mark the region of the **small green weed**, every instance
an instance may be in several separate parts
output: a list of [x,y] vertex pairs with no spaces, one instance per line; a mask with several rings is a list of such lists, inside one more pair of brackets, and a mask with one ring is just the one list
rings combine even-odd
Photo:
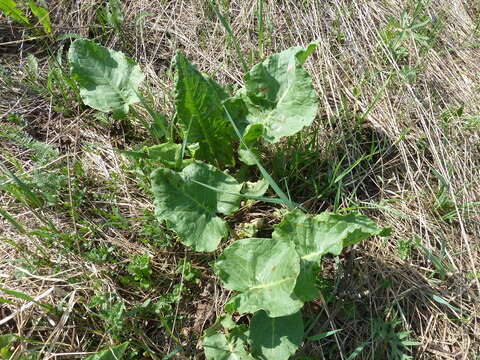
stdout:
[[444,262],[446,258],[446,254],[445,243],[443,240],[441,243],[440,250],[438,255],[433,251],[429,249],[421,244],[421,239],[417,237],[414,240],[417,247],[422,250],[422,251],[427,257],[433,265],[434,269],[431,276],[433,277],[438,276],[442,282],[443,281],[446,280],[447,272],[454,269],[449,268]]
[[[19,7],[15,1],[11,0],[2,0],[0,3],[0,10],[8,17],[14,21],[19,23],[27,27],[31,28],[36,27],[37,24],[31,20],[25,11],[27,7],[31,12],[42,29],[45,34],[51,34],[51,27],[49,15],[48,10],[36,4],[36,2],[32,0],[26,1],[26,6],[23,4]],[[38,32],[37,28],[33,29]]]
[[105,294],[101,295],[95,296],[89,301],[88,306],[104,324],[103,328],[115,339],[120,339],[123,335],[126,328],[125,319],[126,321],[126,307],[122,298],[115,294]]
[[131,259],[129,264],[127,267],[127,271],[130,276],[122,278],[122,282],[127,283],[133,283],[140,286],[144,288],[150,288],[152,285],[152,281],[151,277],[152,275],[152,271],[150,263],[150,255],[147,254],[135,256]]
[[168,236],[167,232],[163,230],[158,221],[153,214],[147,211],[145,215],[141,218],[142,224],[141,228],[138,234],[139,236],[138,241],[145,244],[150,244],[154,248],[168,248],[172,246],[172,239]]
[[[430,1],[418,1],[414,9],[410,11],[407,9],[403,10],[399,19],[390,19],[388,25],[381,35],[382,37],[382,42],[388,51],[390,56],[397,62],[401,63],[410,56],[411,50],[417,51],[419,56],[422,56],[430,50],[434,45],[437,34],[440,30],[440,25],[434,22],[432,18],[426,13],[426,9],[428,8]],[[412,74],[406,73],[406,80],[413,81]],[[407,63],[403,65],[409,66]]]
[[[56,51],[49,44],[45,44],[46,52],[50,55],[47,61],[44,61],[40,64],[38,59],[30,53],[27,58],[27,63],[25,69],[26,75],[22,83],[28,86],[33,92],[37,94],[45,100],[52,104],[53,110],[66,116],[71,116],[75,113],[71,105],[73,101],[79,101],[79,91],[77,86],[63,66],[65,54],[64,48],[63,42]],[[42,72],[38,69],[43,66]],[[43,75],[45,71],[47,75]]]
[[182,259],[177,268],[177,273],[181,274],[182,277],[184,281],[189,282],[194,282],[198,283],[199,281],[200,271],[194,268],[191,261],[190,261],[185,258],[183,259]]
[[400,240],[397,245],[397,251],[399,256],[402,260],[406,260],[410,253],[416,246],[414,241],[408,240]]
[[[138,355],[136,351],[133,351],[131,347],[129,342],[126,342],[116,346],[110,347],[108,349],[102,350],[95,354],[89,356],[84,360],[121,360],[132,359],[132,355]],[[125,357],[127,354],[131,356]]]
[[102,26],[102,32],[107,33],[109,29],[113,29],[118,32],[119,35],[121,35],[123,31],[123,27],[124,17],[123,13],[122,4],[119,0],[108,0],[106,4],[97,8],[97,16],[98,20]]
[[0,166],[0,189],[8,192],[19,201],[35,207],[58,205],[60,203],[61,191],[66,187],[67,179],[65,172],[64,164],[58,161],[59,157],[58,150],[40,141],[35,140],[26,131],[27,127],[21,118],[13,114],[9,114],[8,119],[15,125],[11,126],[4,126],[0,135],[0,141],[5,141],[23,149],[25,151],[24,156],[26,156],[32,161],[31,166],[27,171],[20,167],[14,157],[4,154],[8,161],[3,163],[9,165],[15,169],[13,171],[5,166]]
[[111,246],[100,246],[93,248],[90,247],[92,246],[88,246],[89,250],[87,249],[83,249],[81,250],[86,250],[85,255],[86,259],[94,263],[101,264],[103,264],[111,262],[115,259],[114,255],[115,249],[116,251],[115,247]]
[[387,321],[380,318],[378,318],[373,320],[372,333],[372,342],[374,346],[374,358],[394,360],[406,360],[413,359],[409,354],[409,347],[422,345],[421,343],[410,340],[410,331],[399,331],[398,329],[402,324],[401,320],[394,318]]

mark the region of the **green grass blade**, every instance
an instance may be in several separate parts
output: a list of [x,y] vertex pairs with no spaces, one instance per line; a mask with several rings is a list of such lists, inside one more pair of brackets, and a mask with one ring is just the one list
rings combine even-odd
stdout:
[[28,19],[22,11],[17,8],[17,4],[12,0],[0,0],[0,9],[5,15],[10,17],[15,21],[19,22],[27,26],[31,26],[31,24]]
[[[279,198],[270,198],[266,197],[249,195],[245,194],[239,194],[231,192],[230,192],[216,188],[209,185],[192,179],[191,181],[207,188],[214,191],[228,194],[242,197],[248,199],[252,200],[256,200],[271,203],[280,204],[284,204],[283,200]],[[300,206],[301,205],[292,202],[296,207]]]
[[11,171],[8,168],[4,167],[3,170],[5,172],[10,176],[17,185],[19,190],[24,197],[25,199],[25,203],[31,205],[35,207],[40,207],[44,205],[44,204],[43,200],[31,191],[30,186],[29,186],[21,180]]
[[260,171],[263,177],[269,184],[277,195],[282,201],[284,205],[285,205],[291,210],[300,206],[290,200],[287,196],[280,188],[270,175],[262,165],[254,154],[245,143],[241,134],[239,130],[225,105],[223,104],[223,108],[240,142],[246,151],[248,151],[251,157]]
[[40,6],[36,5],[34,1],[30,0],[28,3],[29,8],[38,20],[38,21],[43,28],[44,32],[47,34],[51,34],[51,25],[48,11],[44,8]]
[[184,349],[180,346],[178,346],[168,354],[161,359],[162,360],[167,360],[172,358],[178,353]]
[[[135,91],[135,92],[137,96],[140,100],[140,102],[142,105],[147,111],[154,121],[154,125],[158,127],[165,137],[170,140],[169,132],[167,128],[167,124],[164,117],[161,115],[156,113],[147,103],[141,94],[137,91]],[[148,124],[147,126],[143,120],[142,122],[148,129]],[[157,136],[157,140],[161,140],[161,137]]]
[[55,311],[53,307],[49,305],[47,305],[40,303],[36,300],[30,296],[22,292],[12,290],[0,287],[0,291],[4,292],[4,293],[19,299],[22,300],[26,301],[31,302],[39,306],[46,311],[51,313],[55,313]]
[[350,355],[347,359],[348,360],[352,360],[356,358],[370,342],[368,341],[359,345]]
[[262,61],[264,58],[264,13],[263,9],[264,5],[264,1],[262,0],[257,0],[257,8],[258,30],[258,55],[260,59],[258,60]]
[[[17,185],[20,192],[25,198],[23,201],[28,207],[29,205],[30,210],[39,220],[50,228],[52,232],[56,233],[60,233],[54,224],[48,219],[44,217],[38,212],[34,209],[37,207],[42,207],[44,204],[44,200],[31,191],[30,186],[21,180],[11,171],[7,167],[0,166],[0,169],[7,173],[13,180]],[[17,199],[20,201],[22,199]]]
[[209,3],[214,12],[227,32],[233,44],[238,58],[241,63],[243,71],[246,73],[248,72],[248,68],[243,55],[241,52],[239,44],[228,22],[225,18],[220,12],[216,3],[212,0],[208,0]]
[[313,341],[318,341],[322,339],[330,336],[343,330],[341,329],[336,329],[338,330],[333,330],[321,333],[308,337],[308,340]]
[[20,233],[25,234],[26,234],[26,231],[24,227],[18,222],[6,211],[2,209],[0,209],[0,215],[1,215],[17,229]]

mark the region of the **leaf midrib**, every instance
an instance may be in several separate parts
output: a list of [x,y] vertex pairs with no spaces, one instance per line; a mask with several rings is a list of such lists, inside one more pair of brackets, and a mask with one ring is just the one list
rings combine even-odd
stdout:
[[251,287],[251,288],[248,289],[251,290],[263,289],[276,286],[289,281],[296,280],[296,277],[288,277],[277,281],[265,284],[263,284]]
[[[106,85],[110,86],[122,101],[124,106],[128,104],[127,99],[122,94],[119,90],[119,88],[115,87],[113,84],[105,74],[106,73],[105,69],[106,67],[102,64],[98,62],[96,62],[100,64],[103,69],[103,71],[99,69],[100,74],[101,72],[100,80],[103,80]],[[96,81],[93,80],[91,76],[88,76],[89,80],[93,85],[97,85]],[[127,70],[129,76],[131,72],[130,70],[129,72],[128,62],[127,58],[125,60],[127,63]],[[108,55],[112,58],[115,58],[110,54]],[[119,59],[115,59],[115,61],[119,62]],[[89,59],[89,57],[86,58]],[[118,69],[117,72],[119,71]]]
[[[268,113],[266,117],[264,118],[263,123],[268,124],[268,122],[275,110],[276,109],[278,108],[279,104],[283,103],[284,100],[287,95],[288,94],[289,94],[295,82],[293,81],[292,81],[288,84],[287,88],[280,98],[277,102],[274,109],[273,109],[269,112]],[[293,69],[296,70],[296,67]],[[287,70],[288,72],[288,68],[287,66]],[[290,78],[288,80],[290,81]]]
[[[190,104],[194,105],[195,114],[190,121],[195,121],[199,126],[203,135],[203,138],[206,140],[210,154],[214,158],[216,162],[218,167],[220,167],[220,161],[215,154],[214,145],[209,135],[208,129],[206,129],[203,123],[200,119],[197,103],[191,95],[191,92],[196,93],[196,89],[198,89],[198,85],[196,86],[189,87],[189,82],[182,80],[187,78],[185,68],[189,65],[184,63],[183,63],[184,73],[181,80],[185,87],[185,94],[189,99]],[[210,84],[207,79],[203,78],[203,76],[197,71],[197,75],[199,79],[198,84],[201,81],[205,81],[207,85],[207,88],[210,88]],[[217,94],[212,88],[212,94]],[[205,94],[203,94],[203,98],[205,99]],[[221,101],[218,102],[221,104]]]
[[[119,98],[123,101],[123,105],[127,105],[127,100],[126,98],[122,96],[122,94],[110,81],[105,75],[105,72],[102,72],[102,77],[109,86],[117,93]],[[128,71],[128,64],[127,67],[127,73],[128,75],[131,74],[131,71]],[[127,61],[127,59],[124,60]],[[118,61],[117,59],[116,61]],[[121,84],[121,81],[120,82]]]
[[[175,186],[172,182],[168,181],[169,185],[171,185],[177,192],[191,200],[200,208],[204,210],[204,212],[205,212],[214,217],[217,217],[215,211],[211,211],[196,199],[195,198],[190,196],[187,192],[183,191],[180,187]],[[184,184],[188,184],[184,177],[180,174],[179,175],[181,179]]]

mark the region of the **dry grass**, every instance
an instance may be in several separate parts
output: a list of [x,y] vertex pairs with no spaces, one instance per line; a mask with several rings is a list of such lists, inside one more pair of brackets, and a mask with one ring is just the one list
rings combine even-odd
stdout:
[[[341,190],[341,207],[360,208],[380,224],[394,229],[390,238],[367,241],[341,258],[339,264],[327,259],[324,276],[335,284],[332,302],[323,299],[306,306],[306,318],[320,317],[312,333],[343,328],[341,332],[320,342],[307,342],[300,352],[315,359],[345,359],[365,341],[371,341],[356,359],[382,359],[388,353],[389,341],[372,330],[376,321],[402,320],[396,331],[411,331],[411,337],[422,344],[414,349],[414,359],[478,359],[480,355],[479,293],[480,173],[480,13],[474,2],[455,0],[436,0],[419,12],[431,21],[421,29],[425,43],[409,35],[401,47],[405,54],[395,56],[387,33],[396,34],[391,19],[400,19],[404,9],[411,19],[418,2],[407,0],[345,1],[281,1],[265,2],[265,54],[318,39],[318,50],[307,63],[322,105],[314,129],[306,131],[304,137],[316,145],[308,147],[318,168],[303,169],[291,182],[294,195],[315,211],[333,208],[332,198],[318,198],[304,186],[295,185],[303,175],[322,184],[328,164],[342,163],[344,169],[377,145],[376,154],[350,172]],[[182,345],[178,358],[203,358],[197,344],[201,331],[214,321],[228,296],[208,268],[209,257],[190,252],[177,244],[164,248],[140,241],[145,211],[152,211],[151,201],[123,156],[111,148],[130,148],[142,142],[143,131],[116,122],[101,123],[76,103],[75,95],[70,95],[63,110],[55,106],[57,98],[42,95],[26,83],[26,55],[33,52],[40,58],[41,82],[46,80],[48,54],[39,42],[23,41],[31,36],[0,18],[0,43],[0,63],[8,74],[0,75],[0,125],[8,124],[7,113],[22,115],[31,136],[60,150],[60,160],[45,166],[45,172],[63,168],[69,179],[62,189],[64,202],[76,195],[74,189],[86,187],[85,201],[79,207],[49,206],[37,211],[59,231],[51,238],[28,233],[43,225],[31,209],[4,191],[0,193],[1,209],[6,210],[27,230],[23,235],[6,220],[0,220],[0,287],[19,291],[39,300],[37,304],[10,294],[1,295],[12,302],[0,303],[0,321],[15,313],[10,320],[0,324],[0,334],[12,333],[39,341],[41,346],[24,341],[13,351],[16,356],[37,345],[40,359],[84,358],[85,354],[119,341],[105,331],[105,325],[87,304],[95,294],[114,293],[124,299],[127,310],[149,299],[158,299],[184,278],[175,270],[182,259],[188,258],[201,273],[198,283],[185,284],[189,291],[173,309],[175,319],[169,332],[158,325],[159,319],[127,318],[124,328],[130,338],[149,347],[160,357]],[[97,2],[84,0],[72,3],[50,2],[50,15],[57,34],[76,32],[128,53],[140,62],[157,109],[173,116],[171,58],[179,48],[203,71],[214,75],[219,82],[241,84],[243,70],[224,28],[204,0],[178,1],[129,1],[124,4],[125,33],[105,32],[95,27]],[[229,1],[229,21],[245,55],[257,52],[258,32],[255,1]],[[156,289],[137,289],[118,281],[130,257],[151,253]],[[25,148],[0,137],[0,159],[4,166],[30,172],[33,165]],[[114,262],[97,264],[81,256],[84,243],[113,248]],[[107,225],[108,217],[94,209],[117,210],[129,226]],[[142,12],[149,12],[145,28],[134,24]],[[46,311],[38,303],[62,306],[62,311]],[[74,163],[81,162],[84,173],[75,175]],[[19,268],[32,269],[31,273],[19,275]],[[50,41],[50,49],[58,49],[60,42]],[[71,245],[61,236],[70,233]],[[111,194],[97,199],[94,194]],[[272,167],[271,157],[263,160]]]

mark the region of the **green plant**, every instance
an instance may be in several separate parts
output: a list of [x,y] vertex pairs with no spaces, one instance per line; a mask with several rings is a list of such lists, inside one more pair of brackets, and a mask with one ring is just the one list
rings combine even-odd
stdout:
[[[386,47],[393,59],[397,61],[401,61],[408,57],[411,47],[418,49],[422,54],[431,49],[435,35],[435,27],[432,19],[427,14],[425,10],[430,1],[418,1],[413,11],[403,10],[399,19],[390,18],[387,28],[381,33],[382,42]],[[412,80],[407,70],[407,79]]]
[[394,318],[388,321],[378,318],[373,321],[372,334],[373,344],[375,344],[375,356],[383,359],[394,360],[408,360],[413,358],[406,353],[408,348],[408,347],[421,345],[421,343],[410,340],[410,331],[398,331],[397,328],[402,324],[401,320]]
[[134,317],[134,321],[141,319],[149,320],[153,318],[158,319],[159,322],[157,326],[159,328],[163,328],[172,338],[175,342],[180,343],[179,339],[173,334],[172,328],[177,320],[182,320],[183,316],[178,314],[175,307],[181,300],[183,295],[188,294],[182,283],[177,283],[172,286],[166,294],[156,298],[149,298],[141,304],[136,306],[129,310],[126,314],[130,318]]
[[13,334],[6,334],[0,336],[0,359],[6,359],[4,360],[10,359],[12,355],[11,348],[13,344],[17,341],[17,336]]
[[95,311],[98,318],[102,320],[106,331],[111,334],[112,337],[119,339],[122,335],[125,329],[126,307],[122,298],[115,294],[110,293],[93,297],[88,304],[89,308]]
[[403,260],[406,260],[411,251],[411,250],[415,248],[415,242],[410,240],[400,240],[397,245],[397,249],[399,257]]
[[[30,27],[34,25],[30,20],[27,15],[23,10],[18,8],[18,6],[16,2],[12,0],[0,0],[0,9],[6,16],[11,18],[12,20],[20,23],[25,26]],[[30,0],[27,3],[29,9],[36,18],[38,22],[42,27],[45,34],[51,34],[51,26],[48,11],[44,8],[38,5],[34,1]]]
[[134,256],[131,260],[127,268],[127,272],[129,273],[130,277],[126,277],[124,280],[128,282],[131,280],[141,286],[148,289],[151,285],[151,280],[152,270],[150,264],[150,257],[147,253],[146,255]]
[[182,259],[177,268],[177,272],[182,275],[184,281],[189,282],[193,282],[197,281],[200,274],[200,271],[196,269],[192,266],[192,262],[186,259]]
[[[304,338],[302,306],[320,296],[317,280],[321,258],[328,254],[339,255],[343,248],[357,243],[373,235],[384,235],[385,231],[360,213],[310,215],[287,196],[260,163],[261,150],[264,143],[274,144],[297,133],[312,123],[318,111],[318,101],[309,75],[302,66],[317,45],[311,43],[307,48],[294,47],[268,57],[245,74],[243,87],[231,95],[211,78],[201,73],[180,53],[176,54],[174,61],[177,72],[175,98],[177,126],[164,124],[163,134],[167,141],[135,153],[136,158],[153,159],[161,165],[150,175],[156,217],[176,233],[181,242],[197,251],[214,252],[223,239],[235,240],[220,255],[214,265],[215,272],[225,288],[236,292],[225,306],[225,312],[204,335],[203,342],[207,359],[239,358],[286,359],[293,355]],[[69,53],[72,74],[78,83],[83,102],[101,111],[111,111],[126,115],[131,105],[139,101],[146,105],[138,91],[144,77],[138,65],[120,53],[100,46],[89,40],[79,39],[72,44]],[[262,201],[286,206],[281,222],[275,226],[271,238],[240,238],[225,216],[232,216],[240,207],[242,199]],[[238,163],[243,163],[242,168],[255,164],[265,180],[254,186],[240,177],[236,171]],[[139,279],[149,278],[148,265],[144,258],[128,271]],[[233,312],[253,314],[249,330],[243,325],[237,325],[232,319]],[[264,196],[270,186],[278,197]],[[189,269],[183,263],[182,274]],[[178,143],[173,142],[177,138],[183,139]]]
[[28,26],[31,26],[29,19],[26,16],[23,12],[23,11],[17,8],[17,4],[12,0],[2,0],[0,3],[0,9],[6,16],[11,18],[13,20]]
[[86,252],[85,257],[90,261],[95,263],[100,264],[106,263],[113,258],[112,255],[116,249],[112,246],[108,247],[104,246],[100,246],[91,249]]
[[103,28],[104,32],[109,28],[113,28],[121,35],[124,19],[121,1],[117,0],[109,0],[105,5],[98,8],[97,12],[97,16]]
[[[451,187],[448,181],[439,172],[432,168],[433,173],[437,179],[439,184],[435,192],[435,203],[432,210],[443,220],[448,221],[456,220],[458,216],[457,210],[461,210],[463,215],[467,217],[469,212],[474,213],[478,212],[477,208],[480,206],[480,202],[470,202],[458,205],[453,201]],[[458,198],[460,194],[458,192],[453,193],[454,198]]]
[[93,42],[86,40],[80,39],[73,42],[69,49],[68,56],[71,68],[72,78],[77,81],[80,88],[80,94],[83,102],[93,108],[104,112],[108,112],[112,111],[122,115],[128,113],[130,105],[140,100],[136,94],[139,84],[143,81],[144,76],[140,69],[140,67],[122,53],[99,46]]
[[89,356],[84,360],[119,360],[124,359],[125,355],[125,353],[130,345],[129,342],[126,342],[121,344],[101,351],[95,354]]
[[414,241],[417,248],[419,248],[431,262],[434,268],[432,272],[433,276],[437,275],[442,281],[446,280],[447,273],[452,268],[444,264],[444,261],[447,257],[447,253],[445,247],[445,243],[443,240],[440,244],[439,255],[437,256],[434,251],[431,250],[423,245],[422,245],[420,237],[415,237]]
[[[67,179],[61,162],[57,162],[59,155],[59,151],[51,146],[35,139],[27,133],[27,126],[22,119],[14,114],[9,114],[8,118],[13,125],[5,125],[0,134],[0,139],[16,145],[20,147],[26,151],[26,155],[32,161],[32,165],[28,172],[21,168],[12,157],[7,156],[9,161],[11,170],[8,167],[0,166],[0,189],[9,192],[18,200],[33,206],[38,207],[45,205],[57,205],[60,200],[60,190],[66,186]],[[54,166],[49,165],[56,162]]]

